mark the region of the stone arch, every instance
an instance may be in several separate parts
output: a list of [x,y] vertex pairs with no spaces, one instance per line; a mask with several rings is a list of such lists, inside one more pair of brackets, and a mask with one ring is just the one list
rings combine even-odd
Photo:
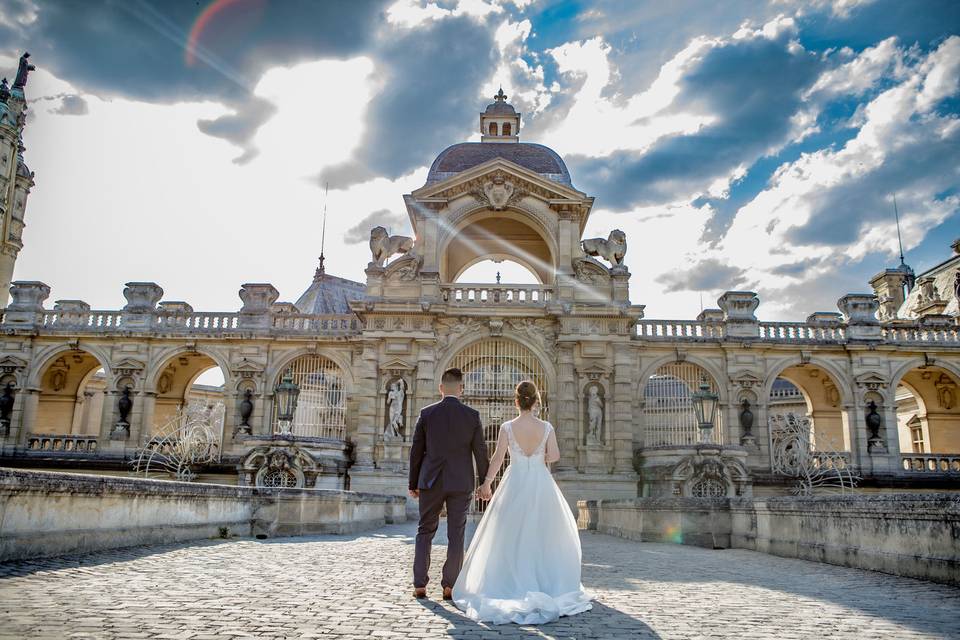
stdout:
[[[148,435],[154,435],[177,416],[178,411],[192,402],[204,402],[209,406],[218,407],[222,402],[224,415],[231,412],[226,407],[232,407],[230,400],[232,394],[231,373],[224,357],[215,350],[194,346],[178,346],[161,352],[154,360],[154,365],[149,371],[146,381],[147,390],[153,394],[153,409],[151,417],[144,426],[148,431]],[[197,379],[204,373],[213,368],[218,368],[223,376],[223,386],[219,389],[200,388],[196,384]]]
[[[36,413],[31,424],[25,425],[27,432],[35,434],[78,435],[95,437],[99,435],[105,396],[104,392],[110,385],[109,367],[89,349],[63,346],[53,349],[40,359],[34,375],[35,384],[30,387],[39,391]],[[96,372],[104,371],[104,376],[94,383]],[[90,394],[86,392],[91,385]]]
[[500,261],[510,261],[518,264],[528,270],[540,284],[545,284],[535,267],[523,258],[519,256],[497,253],[490,253],[492,254],[478,255],[468,262],[463,265],[450,281],[453,282],[458,282],[460,277],[471,267],[487,260]]
[[353,375],[351,362],[346,355],[340,351],[322,348],[312,348],[304,347],[284,353],[273,365],[268,368],[264,375],[265,383],[265,392],[272,394],[281,377],[290,364],[302,356],[309,355],[317,355],[327,358],[335,363],[343,372],[348,391],[352,390],[355,381]]
[[499,211],[495,211],[479,203],[477,208],[460,217],[441,234],[438,253],[441,282],[453,282],[464,269],[463,265],[473,262],[476,258],[499,255],[531,266],[541,282],[552,284],[555,280],[559,252],[556,240],[537,217],[514,207]]
[[547,382],[549,389],[557,389],[556,374],[552,357],[542,348],[513,330],[505,329],[502,336],[493,336],[485,331],[479,338],[476,334],[463,336],[446,347],[439,355],[435,372],[435,379],[438,385],[443,371],[450,367],[455,357],[460,353],[472,345],[483,340],[504,339],[517,343],[530,351],[537,359],[545,372]]
[[762,400],[766,404],[768,421],[774,418],[773,410],[770,404],[775,381],[782,378],[800,390],[806,404],[806,415],[812,422],[813,447],[825,450],[848,451],[852,450],[852,432],[847,409],[855,404],[852,391],[842,372],[830,363],[818,358],[812,358],[805,362],[796,357],[780,359],[776,362],[764,380]]
[[44,371],[55,359],[65,353],[79,350],[89,353],[99,361],[104,369],[107,379],[112,381],[112,370],[110,366],[110,358],[107,352],[95,345],[89,345],[85,344],[81,347],[77,345],[59,344],[47,348],[41,351],[33,360],[35,364],[31,369],[30,373],[26,377],[25,388],[39,389],[41,378]]
[[284,374],[289,371],[300,390],[292,424],[280,423],[277,404],[272,402],[269,418],[269,431],[301,438],[321,438],[345,440],[347,432],[347,409],[353,382],[351,370],[341,358],[335,358],[332,351],[303,349],[288,354],[273,367],[268,378],[269,392],[273,396],[274,390]]
[[[919,421],[923,436],[922,453],[960,453],[960,400],[960,377],[953,366],[938,361],[934,364],[916,361],[902,366],[893,379],[892,387],[896,397],[896,390],[902,386],[910,392],[917,406],[915,411],[911,411]],[[896,420],[901,450],[905,453],[913,451],[913,439],[907,422],[909,418],[900,403],[895,403]]]
[[[722,444],[726,441],[725,426],[725,414],[729,399],[725,376],[708,362],[696,357],[686,357],[680,360],[675,356],[665,356],[656,359],[643,369],[639,381],[639,397],[642,409],[643,446],[685,446],[698,444],[702,439],[692,402],[692,395],[698,391],[699,381],[705,378],[711,389],[718,397],[718,404],[711,441]],[[657,387],[651,387],[651,383],[656,377],[658,381]]]

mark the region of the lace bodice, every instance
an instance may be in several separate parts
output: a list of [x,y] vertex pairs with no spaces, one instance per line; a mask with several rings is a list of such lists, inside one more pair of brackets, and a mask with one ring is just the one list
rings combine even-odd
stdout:
[[513,420],[503,423],[503,427],[507,435],[509,450],[512,458],[532,458],[544,456],[549,436],[553,428],[549,422],[545,422],[544,434],[538,446],[529,454],[523,451],[513,434]]

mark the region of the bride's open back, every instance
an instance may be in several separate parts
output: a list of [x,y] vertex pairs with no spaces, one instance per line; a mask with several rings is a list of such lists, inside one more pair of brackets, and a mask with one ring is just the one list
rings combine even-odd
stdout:
[[539,397],[532,382],[522,382],[517,389],[518,417],[501,425],[496,449],[482,490],[488,488],[509,450],[511,462],[476,531],[453,591],[454,603],[471,618],[496,623],[540,624],[591,609],[590,601],[581,584],[581,552],[578,529],[571,510],[546,465],[559,459],[559,450],[552,425],[533,416],[530,410]]

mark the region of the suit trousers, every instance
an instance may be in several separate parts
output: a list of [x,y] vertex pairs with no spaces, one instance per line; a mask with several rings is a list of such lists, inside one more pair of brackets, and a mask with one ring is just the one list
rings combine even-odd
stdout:
[[464,559],[464,540],[466,520],[472,498],[472,491],[464,492],[460,491],[452,492],[445,491],[439,480],[432,488],[420,490],[419,505],[420,518],[415,546],[414,573],[414,588],[426,587],[429,580],[428,574],[430,566],[432,542],[439,524],[440,514],[445,503],[447,510],[447,533],[448,539],[447,556],[442,571],[441,586],[453,588],[459,574]]

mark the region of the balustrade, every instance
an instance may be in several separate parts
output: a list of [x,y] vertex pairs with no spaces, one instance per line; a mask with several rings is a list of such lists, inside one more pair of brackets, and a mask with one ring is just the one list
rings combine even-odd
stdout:
[[723,339],[725,335],[725,325],[717,322],[711,322],[676,320],[639,320],[636,325],[636,338],[644,340],[690,340],[694,341]]
[[29,434],[26,447],[30,450],[87,453],[95,453],[98,448],[98,441],[96,436],[88,435],[39,434]]
[[845,327],[838,325],[826,325],[785,322],[760,322],[759,327],[761,340],[779,342],[824,342],[833,343],[842,342],[846,340]]
[[553,297],[553,288],[537,285],[496,285],[474,284],[441,285],[441,296],[444,302],[461,305],[542,305],[550,301]]
[[905,471],[935,473],[960,473],[960,454],[903,454],[901,458],[902,467]]

